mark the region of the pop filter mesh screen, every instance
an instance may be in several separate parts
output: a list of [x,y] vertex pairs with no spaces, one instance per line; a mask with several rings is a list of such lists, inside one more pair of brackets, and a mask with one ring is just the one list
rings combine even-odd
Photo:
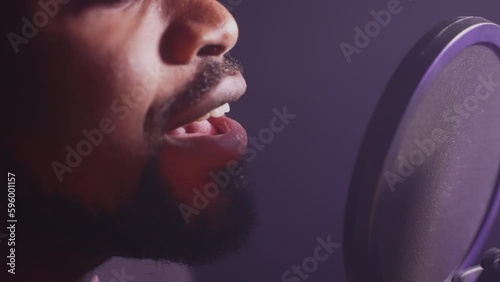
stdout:
[[453,269],[459,265],[473,242],[489,209],[493,196],[497,189],[500,166],[500,66],[499,51],[496,46],[479,44],[466,48],[447,64],[431,66],[442,70],[433,77],[428,76],[423,79],[418,91],[414,95],[401,122],[384,166],[384,172],[379,181],[376,196],[376,203],[372,223],[376,251],[384,282],[401,282],[444,281]]

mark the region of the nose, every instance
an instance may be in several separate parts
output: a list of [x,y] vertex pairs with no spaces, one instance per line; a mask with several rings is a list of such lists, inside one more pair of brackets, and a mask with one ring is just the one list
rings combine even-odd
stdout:
[[236,21],[230,13],[225,7],[215,0],[180,0],[178,1],[169,1],[174,7],[167,7],[173,11],[170,23],[162,37],[160,49],[162,58],[166,63],[173,64],[188,64],[197,58],[202,57],[215,57],[222,56],[235,46],[238,36],[238,27]]

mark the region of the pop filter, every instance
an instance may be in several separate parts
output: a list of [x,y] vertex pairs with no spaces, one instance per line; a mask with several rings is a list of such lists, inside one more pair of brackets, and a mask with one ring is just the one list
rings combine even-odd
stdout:
[[364,138],[353,173],[348,197],[344,233],[344,253],[348,280],[354,282],[407,282],[462,281],[457,275],[473,265],[484,249],[483,243],[498,213],[500,204],[499,180],[500,176],[500,26],[478,17],[463,17],[441,24],[424,36],[407,55],[394,74],[377,106]]

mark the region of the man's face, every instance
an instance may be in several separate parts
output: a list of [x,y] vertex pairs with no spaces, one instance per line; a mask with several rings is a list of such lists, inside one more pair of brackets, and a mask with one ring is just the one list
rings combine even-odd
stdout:
[[[236,162],[245,151],[247,139],[245,131],[239,123],[221,115],[227,108],[226,103],[236,101],[246,89],[239,64],[226,54],[237,41],[238,29],[232,15],[215,0],[70,0],[66,5],[53,1],[43,9],[37,1],[29,1],[23,11],[27,19],[33,24],[33,15],[40,11],[50,14],[44,27],[29,26],[20,18],[12,24],[13,32],[25,38],[25,42],[14,41],[12,53],[14,60],[10,90],[17,94],[9,99],[11,120],[16,120],[15,126],[8,126],[10,134],[4,138],[13,160],[36,181],[37,185],[22,197],[33,202],[32,209],[51,218],[35,218],[49,225],[60,219],[46,210],[64,210],[66,218],[75,217],[86,228],[61,226],[59,231],[67,233],[68,242],[77,242],[80,229],[101,230],[89,242],[103,241],[111,255],[119,255],[200,261],[226,247],[233,248],[238,246],[253,219],[252,204],[242,181],[241,168]],[[139,241],[131,244],[127,239]]]

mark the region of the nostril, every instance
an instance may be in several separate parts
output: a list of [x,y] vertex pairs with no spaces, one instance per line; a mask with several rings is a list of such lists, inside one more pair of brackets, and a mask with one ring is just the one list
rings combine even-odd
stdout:
[[219,45],[211,44],[212,45],[207,45],[203,47],[199,50],[197,55],[200,56],[218,56],[224,53],[225,48],[223,46]]

